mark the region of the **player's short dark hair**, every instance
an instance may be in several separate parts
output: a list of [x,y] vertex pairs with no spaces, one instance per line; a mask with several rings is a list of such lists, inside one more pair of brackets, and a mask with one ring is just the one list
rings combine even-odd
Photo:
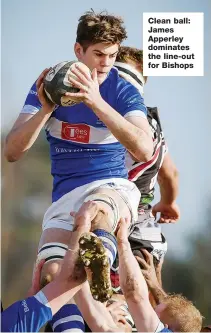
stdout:
[[90,45],[98,43],[121,44],[123,40],[127,38],[127,34],[121,17],[108,14],[105,10],[105,12],[96,13],[92,10],[87,12],[79,18],[79,22],[78,24],[76,42],[80,43],[85,51]]

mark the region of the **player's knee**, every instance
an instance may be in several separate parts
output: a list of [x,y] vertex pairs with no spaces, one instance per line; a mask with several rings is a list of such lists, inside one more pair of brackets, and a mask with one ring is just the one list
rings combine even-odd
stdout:
[[42,288],[49,283],[54,280],[56,276],[60,273],[62,262],[68,247],[66,244],[53,242],[51,243],[47,243],[45,244],[39,249],[37,258],[37,262],[38,262],[44,258],[45,262],[42,268],[40,280],[40,284],[41,288]]
[[61,269],[61,260],[59,261],[54,261],[46,262],[43,267],[41,272],[40,283],[40,287],[42,288],[46,286],[46,285],[54,280],[59,273]]

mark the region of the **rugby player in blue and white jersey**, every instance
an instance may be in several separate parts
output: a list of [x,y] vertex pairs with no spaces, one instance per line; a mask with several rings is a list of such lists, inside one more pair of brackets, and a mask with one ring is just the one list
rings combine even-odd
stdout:
[[[90,231],[91,219],[89,220],[84,216],[80,216],[80,219],[75,219],[75,228],[73,232],[65,255],[60,273],[55,280],[40,290],[40,272],[45,260],[41,260],[34,270],[32,285],[28,294],[29,297],[23,300],[18,301],[10,306],[1,313],[1,332],[38,332],[43,325],[48,321],[51,320],[53,315],[64,305],[69,301],[82,286],[86,279],[86,275],[83,268],[78,266],[78,240],[84,232]],[[86,202],[81,208],[81,212],[85,208],[94,216],[97,212],[96,205],[90,202]],[[82,320],[79,322],[72,322],[71,328],[82,328],[83,332],[83,325]],[[78,318],[79,313],[78,309],[71,309]]]
[[[61,264],[61,253],[66,248],[74,223],[74,219],[68,212],[77,211],[85,200],[95,200],[101,208],[100,221],[102,221],[102,215],[108,226],[106,230],[98,222],[98,230],[94,232],[102,239],[107,250],[110,266],[114,262],[116,251],[115,239],[110,232],[115,230],[120,215],[131,221],[137,219],[137,209],[140,197],[140,193],[134,184],[127,179],[128,174],[125,164],[125,154],[126,148],[137,161],[146,161],[150,159],[153,149],[152,136],[146,116],[146,108],[139,92],[134,86],[120,77],[117,70],[113,67],[120,44],[126,37],[126,32],[121,18],[103,13],[96,14],[92,11],[84,14],[79,20],[76,42],[74,48],[77,59],[87,65],[92,72],[91,77],[77,67],[73,72],[81,82],[68,78],[76,87],[80,88],[80,92],[70,95],[84,102],[70,107],[55,107],[46,97],[43,90],[43,80],[48,71],[44,70],[35,84],[31,88],[22,111],[6,139],[5,154],[7,160],[12,162],[20,159],[36,140],[44,125],[50,146],[51,164],[51,170],[53,177],[53,185],[52,204],[46,212],[43,222],[43,232],[39,246],[39,258],[52,259],[47,261],[43,268],[43,280],[47,276],[53,276],[51,267],[54,262]],[[108,298],[111,285],[108,280],[107,289],[100,289],[101,295],[96,295],[99,299],[104,300]],[[99,215],[95,219],[99,221]]]
[[[65,304],[85,285],[86,275],[83,266],[78,259],[79,241],[82,236],[90,231],[92,219],[98,214],[99,208],[97,204],[91,200],[82,205],[80,209],[75,216],[75,224],[62,265],[61,269],[57,277],[40,291],[40,272],[45,260],[41,260],[34,271],[32,285],[28,294],[29,297],[13,304],[1,313],[1,332],[37,332],[49,320],[54,332],[70,331],[85,332],[85,326],[81,313],[75,304]],[[120,331],[124,331],[128,332],[127,323],[120,323],[113,319],[105,305],[99,302],[94,301],[91,296],[90,302],[86,302],[86,311],[90,328],[94,331],[115,332]]]

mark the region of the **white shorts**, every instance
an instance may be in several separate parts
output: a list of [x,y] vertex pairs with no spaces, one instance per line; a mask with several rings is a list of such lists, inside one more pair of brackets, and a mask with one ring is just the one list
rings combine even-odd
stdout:
[[55,202],[49,207],[44,216],[42,227],[43,230],[51,228],[60,228],[66,230],[73,231],[74,219],[71,215],[70,217],[70,212],[73,211],[77,212],[83,203],[86,197],[88,197],[94,191],[98,188],[110,188],[118,192],[125,202],[130,210],[133,221],[137,220],[137,212],[141,194],[134,183],[126,179],[118,178],[109,178],[111,179],[106,179],[92,182],[79,187],[64,195],[59,200]]

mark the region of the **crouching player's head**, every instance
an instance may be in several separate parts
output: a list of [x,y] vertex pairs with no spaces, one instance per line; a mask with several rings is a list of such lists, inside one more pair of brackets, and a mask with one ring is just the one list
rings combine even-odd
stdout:
[[164,324],[168,325],[168,328],[175,332],[200,332],[202,325],[202,316],[199,311],[193,304],[193,303],[181,295],[176,294],[174,295],[168,295],[155,309],[156,312],[160,319]]

